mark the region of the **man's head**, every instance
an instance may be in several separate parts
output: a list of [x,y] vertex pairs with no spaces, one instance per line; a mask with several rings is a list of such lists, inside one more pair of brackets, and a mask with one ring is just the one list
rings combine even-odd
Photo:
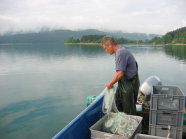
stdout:
[[109,36],[104,36],[106,37],[103,37],[101,44],[101,45],[105,50],[107,53],[111,54],[115,53],[115,51],[114,47],[118,45],[116,41],[113,37]]

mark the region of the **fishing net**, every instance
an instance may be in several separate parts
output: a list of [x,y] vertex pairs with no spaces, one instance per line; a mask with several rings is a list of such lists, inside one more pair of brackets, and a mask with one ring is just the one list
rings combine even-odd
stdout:
[[110,113],[108,116],[107,120],[103,123],[102,127],[102,131],[115,134],[121,135],[125,137],[131,137],[134,133],[139,125],[140,121],[141,123],[141,118],[137,116],[127,115],[121,112],[117,113]]
[[117,114],[119,112],[116,106],[115,99],[115,95],[116,91],[115,87],[114,87],[110,89],[109,89],[106,87],[103,91],[104,95],[104,99],[103,103],[102,108],[103,113],[108,114],[112,111],[116,112]]
[[105,93],[103,105],[103,112],[108,115],[108,117],[104,122],[102,125],[102,131],[109,133],[111,133],[121,135],[125,137],[131,137],[134,133],[139,125],[140,121],[141,123],[142,118],[138,116],[128,115],[123,112],[119,112],[115,104],[115,92],[116,92],[115,88],[109,89],[106,88],[105,91]]

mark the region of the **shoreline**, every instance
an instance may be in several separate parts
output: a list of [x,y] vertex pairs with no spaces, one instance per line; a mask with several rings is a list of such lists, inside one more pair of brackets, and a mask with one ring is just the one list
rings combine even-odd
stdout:
[[87,45],[100,45],[100,43],[63,43],[66,44],[74,44]]
[[[160,44],[146,43],[140,43],[142,44],[138,43],[124,43],[122,44],[129,45],[145,45],[160,46],[174,45],[177,46],[186,46],[186,44],[174,43],[176,44]],[[70,45],[102,45],[99,43],[84,43],[80,42],[82,43],[63,43],[67,45],[69,44]],[[2,45],[30,45],[33,43],[0,43],[0,47]]]
[[175,44],[152,44],[152,46],[165,46],[169,45],[182,46],[186,46],[186,44],[181,44],[177,43]]
[[[180,46],[179,45],[181,46],[182,45],[186,46],[186,44],[178,44],[180,43],[172,44],[159,44],[147,43],[143,43],[141,44],[137,43],[135,44],[137,45],[146,45],[159,46],[172,45]],[[84,43],[80,42],[82,43],[63,43],[66,44],[73,44],[71,45],[75,44],[86,45],[100,45],[100,43]],[[127,44],[134,44],[136,43],[129,43]]]

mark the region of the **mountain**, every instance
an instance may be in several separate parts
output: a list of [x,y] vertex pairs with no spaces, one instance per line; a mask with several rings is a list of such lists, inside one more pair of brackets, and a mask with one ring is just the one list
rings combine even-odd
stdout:
[[88,29],[86,30],[73,31],[71,30],[62,30],[46,31],[35,33],[29,33],[6,35],[0,36],[0,43],[33,43],[52,42],[59,42],[63,43],[66,42],[69,37],[72,37],[76,39],[80,39],[83,35],[106,35],[116,37],[118,38],[119,37],[125,38],[131,40],[141,40],[146,41],[144,40],[149,40],[155,37],[159,37],[160,35],[153,34],[135,33],[131,33],[113,32],[106,32],[93,29]]
[[179,44],[178,43],[182,44],[186,44],[186,27],[182,27],[182,28],[177,29],[173,31],[171,31],[167,33],[161,37],[156,37],[150,41],[150,42],[158,44],[177,44],[175,43]]

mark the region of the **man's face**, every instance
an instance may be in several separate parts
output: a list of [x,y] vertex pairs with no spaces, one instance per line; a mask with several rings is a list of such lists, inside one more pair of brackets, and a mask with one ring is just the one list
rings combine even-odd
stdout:
[[107,45],[109,46],[102,45],[102,46],[105,50],[107,53],[112,54],[114,53],[113,48],[113,46],[111,45]]

